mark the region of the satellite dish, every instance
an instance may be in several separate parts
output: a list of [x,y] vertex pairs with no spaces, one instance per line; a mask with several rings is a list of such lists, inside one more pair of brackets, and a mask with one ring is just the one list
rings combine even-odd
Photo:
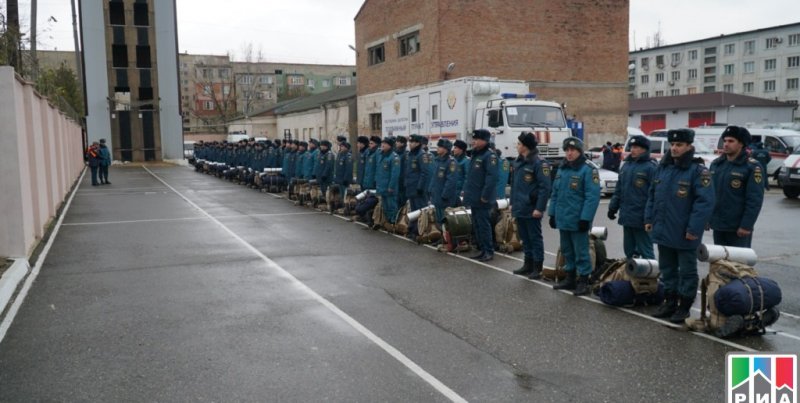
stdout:
[[449,63],[446,69],[447,72],[450,73],[455,69],[455,64],[456,63],[453,62]]

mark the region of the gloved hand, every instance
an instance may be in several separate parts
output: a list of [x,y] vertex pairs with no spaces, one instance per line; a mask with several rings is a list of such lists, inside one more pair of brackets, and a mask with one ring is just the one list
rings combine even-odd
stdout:
[[589,221],[584,220],[580,220],[578,223],[578,231],[581,232],[588,232],[589,228]]
[[556,217],[551,215],[549,219],[549,225],[552,229],[556,229]]
[[607,215],[609,219],[614,220],[616,219],[616,211],[610,210],[609,210]]

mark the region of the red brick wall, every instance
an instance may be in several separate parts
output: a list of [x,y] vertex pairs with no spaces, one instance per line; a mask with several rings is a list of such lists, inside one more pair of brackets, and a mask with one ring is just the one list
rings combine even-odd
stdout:
[[[455,70],[447,77],[485,76],[532,81],[581,82],[579,86],[567,85],[562,93],[552,86],[546,90],[547,98],[569,103],[571,111],[587,123],[587,132],[624,134],[627,120],[627,81],[629,0],[367,0],[355,20],[357,55],[358,94],[362,95],[443,80],[447,63],[456,63]],[[397,40],[392,34],[416,24],[420,24],[421,53],[398,59]],[[379,65],[367,66],[368,56],[365,44],[386,36],[386,61]],[[608,83],[619,83],[610,89]]]

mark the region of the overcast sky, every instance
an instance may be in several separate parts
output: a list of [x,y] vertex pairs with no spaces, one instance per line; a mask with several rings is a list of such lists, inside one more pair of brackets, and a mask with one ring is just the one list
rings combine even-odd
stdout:
[[[252,43],[256,49],[260,46],[266,61],[336,64],[355,64],[355,53],[346,46],[354,43],[353,19],[364,0],[177,0],[179,43],[179,51],[197,54],[230,54],[240,58],[244,45]],[[634,48],[644,47],[659,29],[666,43],[671,44],[778,25],[800,22],[800,1],[796,0],[630,0],[631,9],[629,47]],[[71,14],[68,0],[39,0],[39,49],[73,50]],[[20,0],[22,24],[25,30],[29,28],[30,0]]]

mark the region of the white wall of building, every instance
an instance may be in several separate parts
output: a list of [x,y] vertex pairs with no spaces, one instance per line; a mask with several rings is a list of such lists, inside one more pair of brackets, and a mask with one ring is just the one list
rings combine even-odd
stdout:
[[320,140],[325,139],[333,141],[337,135],[347,135],[349,131],[349,108],[345,102],[338,102],[322,108],[282,115],[278,115],[277,120],[277,127],[278,135],[282,138],[285,130],[290,130],[292,134],[292,139],[307,140],[311,138],[315,138]]
[[108,148],[113,149],[112,139],[109,135],[111,126],[108,97],[108,76],[107,76],[105,19],[103,11],[103,0],[80,0],[80,5],[84,79],[86,94],[86,121],[88,142],[98,141],[102,138],[106,138]]
[[[370,114],[381,114],[382,104],[386,101],[392,100],[396,92],[395,90],[388,91],[364,95],[362,95],[357,97],[357,112],[358,120],[357,127],[359,135],[365,135],[371,132],[370,127]],[[381,130],[379,129],[374,132],[379,136],[381,135]]]
[[162,158],[166,160],[183,159],[183,138],[182,119],[180,113],[180,97],[178,88],[178,67],[176,17],[176,1],[157,0],[152,2],[155,22],[157,71],[155,72],[158,76],[159,112]]
[[282,133],[278,131],[277,120],[276,116],[268,116],[264,117],[257,117],[244,119],[240,119],[230,122],[228,128],[229,132],[245,132],[248,136],[255,137],[266,137],[272,140],[279,138],[283,138]]

